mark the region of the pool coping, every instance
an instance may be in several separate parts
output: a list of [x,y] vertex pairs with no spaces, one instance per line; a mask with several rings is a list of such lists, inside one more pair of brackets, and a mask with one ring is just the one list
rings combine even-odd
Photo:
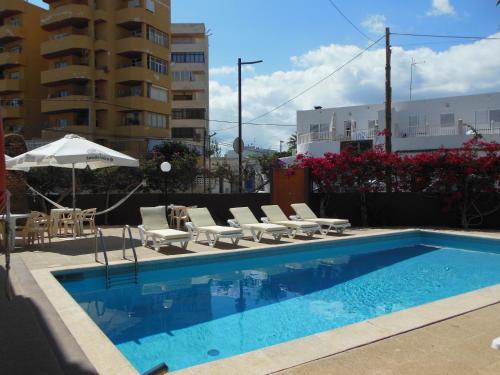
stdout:
[[[259,349],[257,350],[176,371],[179,374],[204,374],[227,373],[264,374],[272,373],[368,344],[470,312],[500,302],[500,284],[492,286],[373,318],[361,322]],[[102,265],[98,266],[93,264],[59,267],[31,270],[33,276],[69,330],[93,365],[100,373],[113,374],[137,374],[136,370],[124,356],[56,279],[53,273],[68,271],[102,269]],[[174,255],[164,259],[147,259],[140,262],[142,264],[152,262],[176,262],[184,260],[212,257],[223,257],[240,253],[257,252],[265,252],[270,249],[277,250],[281,248],[299,247],[312,242],[306,241],[300,243],[276,245],[265,247],[228,250],[217,250],[202,253]],[[343,237],[320,239],[315,239],[313,243],[320,243],[362,238],[369,238],[394,235],[411,232],[425,232],[486,239],[499,239],[484,235],[451,232],[440,230],[415,229],[396,230],[389,233],[361,234],[351,237]],[[113,262],[113,266],[131,263],[126,261]]]

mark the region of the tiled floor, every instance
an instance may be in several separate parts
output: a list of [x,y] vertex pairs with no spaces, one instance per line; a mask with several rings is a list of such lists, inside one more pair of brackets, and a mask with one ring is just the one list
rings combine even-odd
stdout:
[[[498,304],[438,323],[371,344],[285,370],[281,374],[500,374],[500,352],[490,349],[491,340],[496,336],[500,336],[500,304]],[[37,248],[15,250],[31,270],[86,264],[96,264],[94,258],[95,240],[93,236],[79,239],[54,239],[50,246],[46,245],[45,249]],[[136,240],[138,259],[163,258],[176,254],[205,253],[216,251],[230,251],[235,248],[228,241],[224,241],[215,248],[211,248],[203,244],[190,243],[186,251],[173,247],[164,248],[159,253],[144,247]],[[109,258],[111,262],[122,260],[122,228],[107,228],[105,232]],[[284,239],[280,242],[265,239],[261,244],[246,240],[241,240],[238,249],[248,249],[280,243],[290,243],[311,240],[304,237],[293,239]],[[359,229],[348,231],[346,236],[391,232],[387,229]],[[500,232],[471,232],[471,234],[480,234],[500,238]],[[134,228],[134,237],[138,238],[138,231]]]
[[292,368],[278,373],[285,375],[326,374],[342,375],[347,374],[426,374],[474,375],[500,374],[500,352],[490,348],[492,339],[496,336],[500,336],[500,303],[454,318],[358,348]]

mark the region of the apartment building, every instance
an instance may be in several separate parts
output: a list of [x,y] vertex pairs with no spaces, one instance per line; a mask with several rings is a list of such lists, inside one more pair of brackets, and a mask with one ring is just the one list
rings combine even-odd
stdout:
[[171,135],[173,139],[187,141],[202,144],[206,133],[209,128],[208,118],[209,104],[208,38],[206,34],[205,25],[200,23],[190,24],[181,24],[173,23],[172,28],[171,64],[172,76],[172,100]]
[[4,129],[6,133],[18,133],[27,138],[40,137],[42,118],[40,100],[46,96],[46,89],[40,85],[40,72],[45,69],[47,65],[40,55],[39,48],[41,42],[47,38],[47,34],[38,27],[40,17],[44,10],[22,0],[0,0],[0,109],[4,123]]
[[46,118],[43,134],[43,139],[55,139],[67,133],[75,133],[117,149],[133,154],[145,153],[151,139],[164,139],[170,136],[171,97],[169,90],[171,84],[169,66],[170,53],[171,17],[170,0],[44,0],[51,8],[40,16],[39,23],[48,36],[40,47],[40,52],[49,66],[41,74],[41,83],[47,90],[47,95],[41,103],[41,109]]
[[[500,142],[500,92],[492,93],[398,102],[393,103],[392,114],[392,151],[407,153],[435,150],[441,148],[457,148],[474,135],[472,128],[481,133],[486,140]],[[307,154],[317,157],[323,156],[325,152],[338,152],[346,146],[364,149],[376,146],[384,147],[386,137],[381,133],[385,128],[385,115],[384,104],[365,105],[333,108],[317,107],[313,110],[297,111],[298,153]]]

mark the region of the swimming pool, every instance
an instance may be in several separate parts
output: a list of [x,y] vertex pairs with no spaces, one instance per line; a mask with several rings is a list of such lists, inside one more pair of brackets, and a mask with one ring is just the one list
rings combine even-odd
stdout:
[[139,371],[144,371],[163,361],[173,370],[227,357],[329,330],[418,305],[500,283],[500,241],[494,240],[421,231],[413,231],[397,234],[311,243],[229,254],[142,263],[138,283],[105,289],[103,270],[74,271],[55,273],[64,287],[134,366]]

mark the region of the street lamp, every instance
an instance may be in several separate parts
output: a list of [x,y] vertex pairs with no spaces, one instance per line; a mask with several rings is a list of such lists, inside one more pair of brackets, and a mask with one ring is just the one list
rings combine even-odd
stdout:
[[416,62],[414,58],[412,58],[410,69],[410,92],[409,99],[411,102],[412,98],[412,92],[413,74],[413,68],[418,64],[425,64],[425,61],[420,62]]
[[170,172],[172,167],[170,163],[165,161],[166,162],[162,162],[160,166],[161,171],[164,173],[164,193],[165,205],[167,205],[167,173]]
[[243,146],[242,137],[242,105],[241,74],[241,70],[242,65],[249,65],[261,63],[264,61],[262,60],[252,61],[246,62],[242,62],[241,58],[238,58],[238,160],[239,192],[242,193],[242,155],[243,149],[242,144]]

